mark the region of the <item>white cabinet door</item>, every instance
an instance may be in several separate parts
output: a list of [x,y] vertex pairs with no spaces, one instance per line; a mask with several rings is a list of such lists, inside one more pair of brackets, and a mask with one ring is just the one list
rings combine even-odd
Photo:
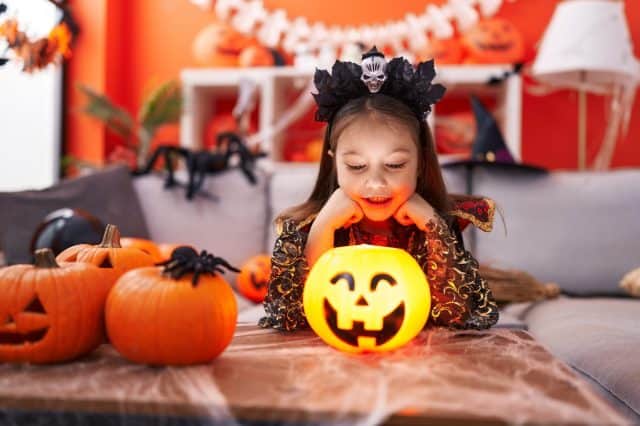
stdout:
[[[31,74],[20,72],[21,64],[16,61],[11,61],[0,68],[0,191],[8,191],[43,188],[56,182],[59,174],[61,110],[62,85],[62,72],[60,67],[51,65],[44,70]],[[44,37],[55,25],[60,16],[56,8],[44,0],[3,0],[8,7],[7,13],[0,15],[0,21],[12,17],[17,17],[21,26],[21,30],[26,30],[30,38]]]

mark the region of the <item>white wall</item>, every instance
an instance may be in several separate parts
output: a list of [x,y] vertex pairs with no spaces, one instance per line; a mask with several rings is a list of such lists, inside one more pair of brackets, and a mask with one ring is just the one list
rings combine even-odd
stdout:
[[[0,191],[8,191],[41,188],[53,184],[57,179],[59,171],[60,142],[59,138],[61,121],[60,101],[62,86],[62,75],[60,67],[50,66],[45,70],[31,74],[20,72],[20,62],[11,61],[0,69]],[[0,15],[0,19],[4,20],[12,16],[17,16],[21,25],[23,22],[30,37],[43,37],[55,25],[58,14],[56,9],[43,0],[4,0],[9,8],[6,14]],[[5,50],[0,42],[0,53]]]

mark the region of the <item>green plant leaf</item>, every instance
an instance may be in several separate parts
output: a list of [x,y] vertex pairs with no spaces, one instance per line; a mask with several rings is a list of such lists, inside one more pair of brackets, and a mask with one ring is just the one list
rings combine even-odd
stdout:
[[182,108],[182,98],[180,85],[175,81],[172,80],[164,83],[152,92],[147,98],[139,111],[138,118],[139,123],[153,136],[157,128],[163,125],[179,122]]
[[127,140],[130,145],[131,137],[135,138],[135,129],[136,125],[130,114],[125,110],[117,106],[107,97],[94,91],[86,85],[78,84],[78,89],[87,96],[87,104],[83,107],[82,111],[87,114],[103,122],[109,129]]

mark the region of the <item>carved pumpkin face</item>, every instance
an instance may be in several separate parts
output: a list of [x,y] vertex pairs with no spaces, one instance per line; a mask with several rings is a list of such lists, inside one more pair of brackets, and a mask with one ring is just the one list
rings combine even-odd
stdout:
[[69,360],[90,352],[98,346],[103,338],[103,312],[108,290],[99,284],[102,272],[97,268],[87,264],[57,263],[49,248],[36,251],[35,265],[15,265],[0,269],[0,362],[19,362],[48,363]]
[[264,254],[253,257],[243,264],[240,273],[237,278],[237,284],[239,292],[249,299],[257,303],[261,303],[264,299],[267,293],[271,272],[271,261],[270,256]]
[[512,63],[521,61],[524,54],[524,42],[521,34],[513,24],[506,20],[498,18],[481,21],[464,35],[463,41],[468,53],[467,63]]
[[425,275],[415,260],[404,250],[379,246],[359,245],[331,249],[321,256],[311,270],[306,282],[303,294],[304,311],[309,325],[326,343],[338,349],[349,352],[384,351],[396,348],[408,342],[420,332],[427,321],[430,309],[430,291]]
[[447,64],[461,64],[464,52],[458,37],[452,37],[448,39],[443,39],[431,38],[431,39],[426,48],[417,54],[417,60],[424,61],[434,59],[436,64],[440,65]]

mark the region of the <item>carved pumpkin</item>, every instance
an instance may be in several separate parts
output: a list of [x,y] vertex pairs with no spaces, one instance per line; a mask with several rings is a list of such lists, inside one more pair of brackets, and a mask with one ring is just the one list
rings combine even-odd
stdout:
[[445,39],[431,38],[427,46],[421,51],[416,54],[416,62],[434,59],[437,65],[452,64],[459,64],[463,61],[464,52],[459,38],[455,37]]
[[57,264],[52,251],[48,248],[35,251],[35,265],[16,265],[0,269],[0,362],[17,362],[50,363],[70,360],[88,353],[95,349],[103,341],[103,314],[105,302],[109,288],[101,284],[101,271],[92,265],[73,263],[63,263]]
[[158,246],[152,241],[145,239],[141,238],[125,237],[120,238],[120,243],[123,248],[136,248],[150,255],[155,263],[161,262],[167,258],[163,258]]
[[223,22],[216,22],[207,26],[198,33],[195,38],[193,44],[193,53],[196,60],[200,65],[214,67],[234,67],[238,66],[238,57],[243,49],[255,43],[255,41],[243,34],[237,31],[231,26]]
[[162,262],[167,260],[170,259],[172,252],[177,248],[181,246],[184,246],[184,244],[166,243],[161,243],[157,245],[161,260],[160,261]]
[[467,54],[466,62],[471,63],[485,64],[500,63],[513,63],[522,61],[524,54],[524,43],[522,35],[519,31],[513,24],[506,20],[497,18],[481,21],[475,26],[465,33],[463,37],[463,41]]
[[427,322],[431,305],[429,287],[423,271],[414,259],[404,250],[382,246],[358,245],[335,248],[327,251],[318,259],[309,274],[303,292],[303,307],[309,325],[326,343],[338,349],[349,352],[384,351],[396,348],[408,342],[419,333]]
[[217,272],[221,271],[220,266],[237,271],[220,258],[216,258],[203,252],[199,256],[192,247],[180,247],[172,253],[172,258],[165,263],[165,267],[152,267],[136,269],[125,274],[116,283],[108,297],[105,312],[108,335],[113,346],[126,358],[135,362],[156,365],[185,365],[209,362],[222,352],[231,341],[237,321],[237,307],[235,297],[230,286]]
[[101,244],[95,245],[81,244],[73,246],[65,250],[57,256],[57,260],[61,262],[78,262],[89,263],[102,269],[103,275],[103,279],[110,287],[114,284],[118,278],[128,271],[136,268],[154,265],[154,260],[151,255],[137,248],[129,247],[122,247],[120,241],[120,233],[116,225],[108,224],[105,230]]
[[242,295],[256,303],[262,303],[267,293],[271,272],[271,259],[269,255],[261,254],[251,258],[244,263],[240,269],[240,273],[236,279],[238,290]]

